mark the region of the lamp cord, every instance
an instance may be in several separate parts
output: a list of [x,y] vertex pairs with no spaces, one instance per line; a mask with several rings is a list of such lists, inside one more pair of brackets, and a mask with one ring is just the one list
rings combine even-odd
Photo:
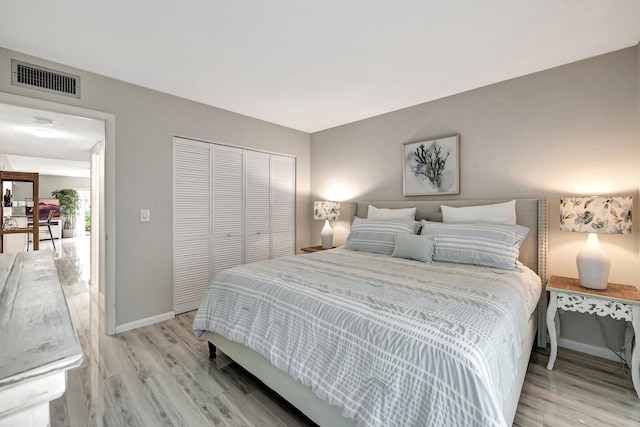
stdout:
[[[630,336],[627,343],[623,339],[623,344],[619,352],[614,349],[607,343],[605,338],[605,346],[619,358],[623,370],[627,375],[631,375],[631,371],[628,365],[628,361],[626,359],[624,355],[624,350],[629,347],[626,346],[631,346],[632,342],[633,336]],[[601,316],[595,316],[600,329],[603,338],[606,337],[603,322]]]

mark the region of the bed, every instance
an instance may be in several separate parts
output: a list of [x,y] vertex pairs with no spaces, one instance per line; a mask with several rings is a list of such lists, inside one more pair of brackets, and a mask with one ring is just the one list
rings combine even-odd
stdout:
[[[340,249],[235,267],[216,277],[194,320],[194,330],[254,375],[321,426],[378,425],[510,425],[513,421],[533,342],[537,335],[539,346],[547,345],[542,321],[546,299],[541,291],[546,274],[546,200],[519,199],[516,204],[518,224],[530,229],[520,248],[520,266],[515,271],[439,262],[423,263],[385,255]],[[417,206],[416,220],[441,221],[440,205],[461,206],[491,204],[501,200],[449,201],[383,202],[374,204],[380,208]],[[356,203],[354,214],[361,218],[367,217],[368,203]]]

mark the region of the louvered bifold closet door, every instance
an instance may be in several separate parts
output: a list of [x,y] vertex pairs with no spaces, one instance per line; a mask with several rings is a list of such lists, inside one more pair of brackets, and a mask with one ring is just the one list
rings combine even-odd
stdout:
[[212,276],[211,261],[211,177],[210,144],[178,138],[174,138],[174,195],[173,199],[174,219],[174,310],[176,314],[197,309],[204,295]]
[[270,154],[246,150],[245,156],[245,263],[270,259]]
[[271,155],[271,258],[292,255],[295,253],[295,177],[296,171],[295,158],[291,157],[276,155]]
[[213,151],[213,256],[213,271],[214,275],[226,269],[244,263],[243,253],[244,239],[244,189],[243,158],[244,150],[232,147],[223,146],[213,144]]

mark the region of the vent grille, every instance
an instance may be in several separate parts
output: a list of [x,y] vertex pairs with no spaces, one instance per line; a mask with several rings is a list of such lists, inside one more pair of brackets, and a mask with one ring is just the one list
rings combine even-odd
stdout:
[[78,76],[34,65],[12,59],[12,85],[19,86],[62,95],[76,98],[80,98],[80,77]]

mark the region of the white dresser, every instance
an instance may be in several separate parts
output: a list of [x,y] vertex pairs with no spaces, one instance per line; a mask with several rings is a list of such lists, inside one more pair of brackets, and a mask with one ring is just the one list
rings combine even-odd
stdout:
[[63,395],[66,388],[66,371],[82,364],[83,354],[72,323],[51,251],[37,251],[0,254],[0,427],[11,426],[49,426],[49,402]]

